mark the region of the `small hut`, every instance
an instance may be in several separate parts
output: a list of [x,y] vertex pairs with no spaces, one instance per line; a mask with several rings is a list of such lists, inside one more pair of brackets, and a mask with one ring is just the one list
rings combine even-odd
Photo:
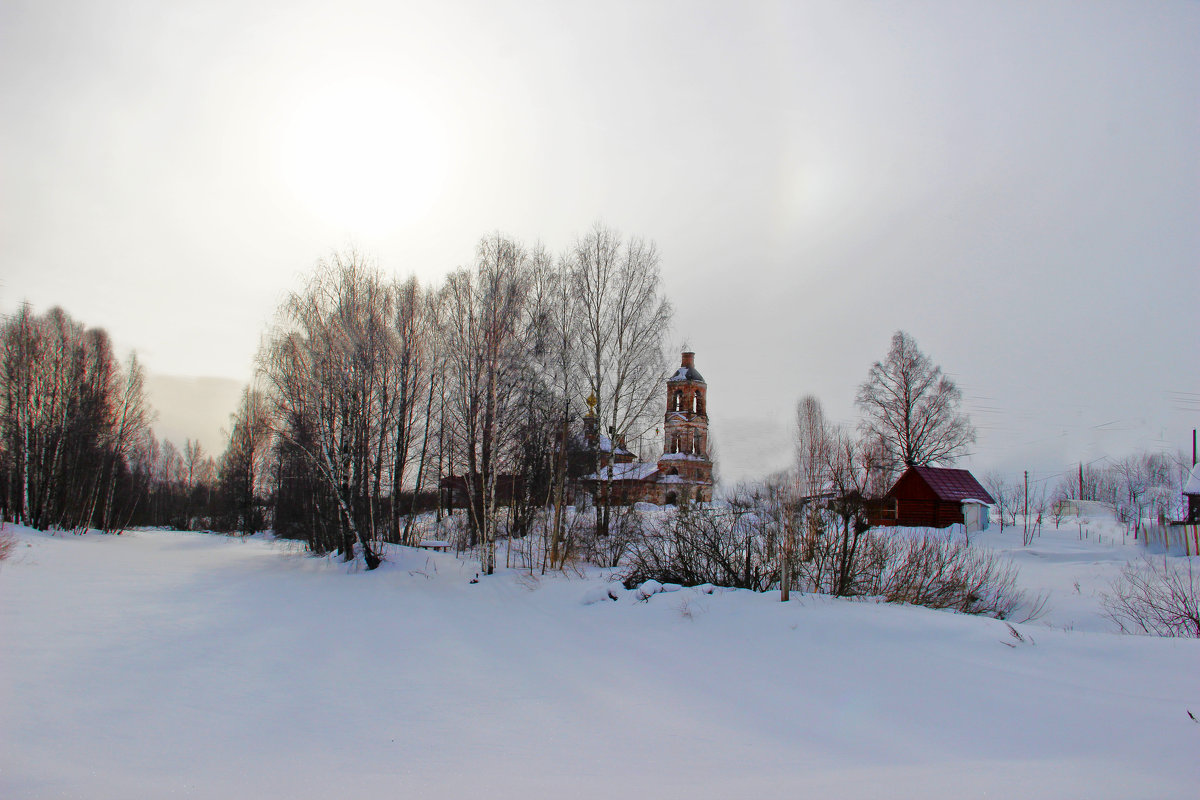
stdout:
[[970,531],[987,529],[987,508],[996,502],[968,470],[914,466],[910,466],[885,495],[882,503],[872,510],[869,524],[888,526],[920,526],[940,528],[955,524],[967,524]]

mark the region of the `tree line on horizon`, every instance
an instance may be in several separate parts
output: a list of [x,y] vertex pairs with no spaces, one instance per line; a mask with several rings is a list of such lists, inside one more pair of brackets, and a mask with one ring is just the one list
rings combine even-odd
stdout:
[[198,523],[217,530],[234,530],[238,521],[233,504],[236,470],[229,450],[218,460],[205,453],[199,442],[188,439],[181,450],[172,441],[156,438],[151,426],[153,413],[146,400],[144,370],[134,353],[122,364],[113,351],[111,340],[104,329],[88,328],[57,306],[38,316],[27,303],[0,325],[0,517],[39,529],[119,531],[132,526],[194,527]]
[[[635,443],[654,426],[665,365],[663,346],[673,312],[663,292],[656,244],[596,224],[560,255],[495,232],[480,239],[472,263],[451,272],[437,286],[384,275],[364,254],[351,250],[320,261],[304,286],[286,296],[258,357],[258,376],[232,415],[226,451],[215,461],[189,440],[182,451],[154,437],[137,357],[118,364],[105,331],[85,328],[58,308],[38,317],[27,305],[3,326],[3,406],[0,410],[0,494],[5,518],[42,528],[118,530],[135,524],[252,532],[270,524],[280,536],[303,539],[313,552],[362,557],[370,569],[379,563],[382,542],[412,542],[412,514],[438,504],[438,478],[452,473],[465,479],[472,546],[480,546],[482,571],[493,570],[501,503],[507,503],[505,529],[523,533],[537,508],[564,504],[567,444],[577,441],[585,396],[593,395],[603,429]],[[515,497],[502,498],[505,481],[524,487]],[[563,535],[561,515],[556,515],[554,541]],[[608,525],[608,506],[602,508],[597,524]]]
[[[155,437],[137,357],[118,362],[105,331],[86,328],[57,307],[40,316],[24,305],[0,330],[0,509],[4,518],[39,528],[120,530],[131,525],[250,532],[270,527],[278,536],[302,540],[312,553],[360,557],[370,569],[379,564],[384,543],[417,544],[422,533],[413,522],[421,511],[443,512],[439,478],[458,475],[468,496],[462,545],[477,550],[485,574],[495,569],[498,538],[542,537],[541,565],[560,566],[584,536],[567,522],[568,483],[599,464],[570,457],[580,441],[583,398],[594,395],[602,431],[635,443],[659,421],[665,366],[663,344],[673,311],[663,293],[656,245],[597,224],[559,256],[495,232],[479,240],[473,261],[434,284],[385,275],[365,256],[353,250],[331,255],[281,304],[257,359],[258,374],[231,417],[225,451],[216,459],[189,439],[182,448]],[[678,555],[693,540],[701,553],[736,552],[745,560],[744,584],[807,585],[840,595],[862,589],[869,502],[882,496],[907,464],[951,465],[975,440],[974,428],[961,409],[961,392],[906,331],[896,331],[886,357],[872,364],[855,397],[862,417],[854,427],[829,423],[817,398],[808,395],[797,403],[794,467],[785,474],[727,494],[759,520],[775,519],[750,539],[711,518],[699,526],[721,542],[674,531],[670,550]],[[1082,472],[1078,493],[1065,481],[1060,494],[1112,501],[1135,518],[1162,497],[1173,467],[1170,458],[1145,456]],[[637,524],[606,503],[602,484],[590,530],[592,558],[613,567],[636,547]],[[1003,526],[1015,512],[1013,483],[988,476]]]

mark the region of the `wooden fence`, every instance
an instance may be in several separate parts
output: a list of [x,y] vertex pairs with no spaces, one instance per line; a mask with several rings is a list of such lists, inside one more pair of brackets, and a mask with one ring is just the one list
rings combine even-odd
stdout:
[[1164,552],[1171,555],[1188,556],[1200,555],[1200,525],[1196,524],[1169,523],[1165,525],[1147,525],[1143,527],[1141,541],[1144,547],[1153,552]]

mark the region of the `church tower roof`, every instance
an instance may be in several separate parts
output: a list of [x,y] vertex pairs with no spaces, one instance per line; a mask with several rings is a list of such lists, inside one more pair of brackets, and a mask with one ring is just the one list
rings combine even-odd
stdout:
[[681,365],[677,371],[668,379],[668,383],[689,381],[705,383],[703,376],[694,368],[694,352],[689,352],[682,353],[682,360]]

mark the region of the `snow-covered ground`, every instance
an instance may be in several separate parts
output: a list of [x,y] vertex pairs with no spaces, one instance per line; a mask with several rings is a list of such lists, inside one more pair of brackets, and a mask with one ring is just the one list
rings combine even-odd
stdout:
[[1200,714],[1200,642],[1117,635],[1101,612],[1099,593],[1138,550],[1117,540],[1079,539],[1073,519],[1022,549],[1020,530],[979,534],[971,543],[1014,551],[1026,588],[1051,592],[1045,618],[1010,629],[1003,622],[924,609],[806,596],[781,605],[776,594],[685,589],[639,600],[635,591],[600,601],[607,575],[535,577],[509,570],[471,585],[476,566],[449,555],[397,548],[375,573],[350,572],[336,561],[306,557],[289,543],[177,532],[51,535],[16,528],[17,550],[0,567],[0,798],[463,797],[748,797],[779,793],[801,797],[1192,798],[1200,793],[1200,727],[1186,713]]

